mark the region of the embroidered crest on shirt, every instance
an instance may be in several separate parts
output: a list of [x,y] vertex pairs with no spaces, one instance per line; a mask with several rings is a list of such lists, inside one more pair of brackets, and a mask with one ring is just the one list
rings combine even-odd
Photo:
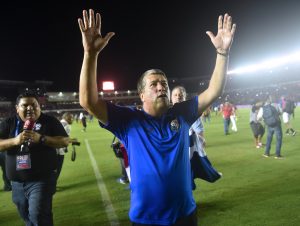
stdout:
[[170,126],[172,131],[176,131],[177,133],[178,129],[179,131],[180,125],[177,119],[175,119],[171,121]]
[[35,130],[36,131],[40,130],[42,126],[40,123],[36,123],[34,128]]

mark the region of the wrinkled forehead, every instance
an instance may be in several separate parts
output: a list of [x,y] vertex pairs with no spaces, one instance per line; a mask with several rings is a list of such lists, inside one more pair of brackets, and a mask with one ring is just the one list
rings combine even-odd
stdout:
[[164,75],[160,74],[149,74],[145,76],[144,81],[147,84],[151,82],[156,81],[168,83],[167,79]]

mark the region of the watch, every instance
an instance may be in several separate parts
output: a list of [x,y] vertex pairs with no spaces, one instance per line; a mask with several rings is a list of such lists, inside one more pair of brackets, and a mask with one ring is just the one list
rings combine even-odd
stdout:
[[41,135],[40,140],[39,138],[39,143],[43,145],[45,144],[46,140],[46,136],[45,135]]

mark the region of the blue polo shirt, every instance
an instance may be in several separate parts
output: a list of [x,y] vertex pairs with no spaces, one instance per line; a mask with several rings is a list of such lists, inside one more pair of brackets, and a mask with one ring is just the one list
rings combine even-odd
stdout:
[[108,121],[107,125],[99,124],[110,131],[120,139],[128,152],[131,180],[130,186],[131,190],[131,202],[129,214],[130,220],[135,223],[146,224],[171,225],[179,218],[187,216],[195,210],[196,205],[192,195],[191,178],[191,171],[189,157],[189,129],[199,116],[198,111],[198,96],[192,99],[181,103],[176,104],[171,108],[162,117],[158,118],[152,117],[142,110],[138,110],[134,108],[122,107],[107,103],[108,115]]

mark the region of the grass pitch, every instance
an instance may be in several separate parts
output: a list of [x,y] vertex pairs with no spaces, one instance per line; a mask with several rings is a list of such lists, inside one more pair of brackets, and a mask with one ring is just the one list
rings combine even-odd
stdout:
[[[294,127],[299,133],[294,137],[283,135],[282,155],[285,159],[278,160],[274,159],[275,146],[276,138],[273,139],[270,158],[261,157],[265,149],[255,149],[249,122],[249,109],[240,109],[237,123],[238,133],[231,132],[229,136],[225,136],[223,132],[223,124],[221,116],[213,115],[210,123],[205,123],[205,133],[207,144],[206,151],[209,158],[216,169],[223,173],[223,178],[212,184],[200,180],[196,180],[197,189],[193,193],[198,206],[199,225],[204,226],[300,226],[300,220],[300,127],[300,109],[296,110],[295,119],[291,120]],[[77,149],[77,157],[75,161],[71,161],[71,147],[66,155],[62,172],[58,182],[58,190],[54,197],[53,208],[55,226],[106,226],[111,225],[130,226],[128,215],[130,192],[128,185],[124,185],[117,182],[121,172],[119,160],[115,157],[110,147],[113,135],[100,127],[96,121],[88,124],[86,133],[81,131],[81,125],[73,122],[71,136],[76,137],[81,141],[81,146]],[[19,226],[24,225],[20,218],[14,205],[11,200],[11,193],[0,190],[0,226]],[[4,183],[0,180],[0,189]],[[263,143],[267,140],[265,135]],[[108,193],[103,192],[103,187]]]

